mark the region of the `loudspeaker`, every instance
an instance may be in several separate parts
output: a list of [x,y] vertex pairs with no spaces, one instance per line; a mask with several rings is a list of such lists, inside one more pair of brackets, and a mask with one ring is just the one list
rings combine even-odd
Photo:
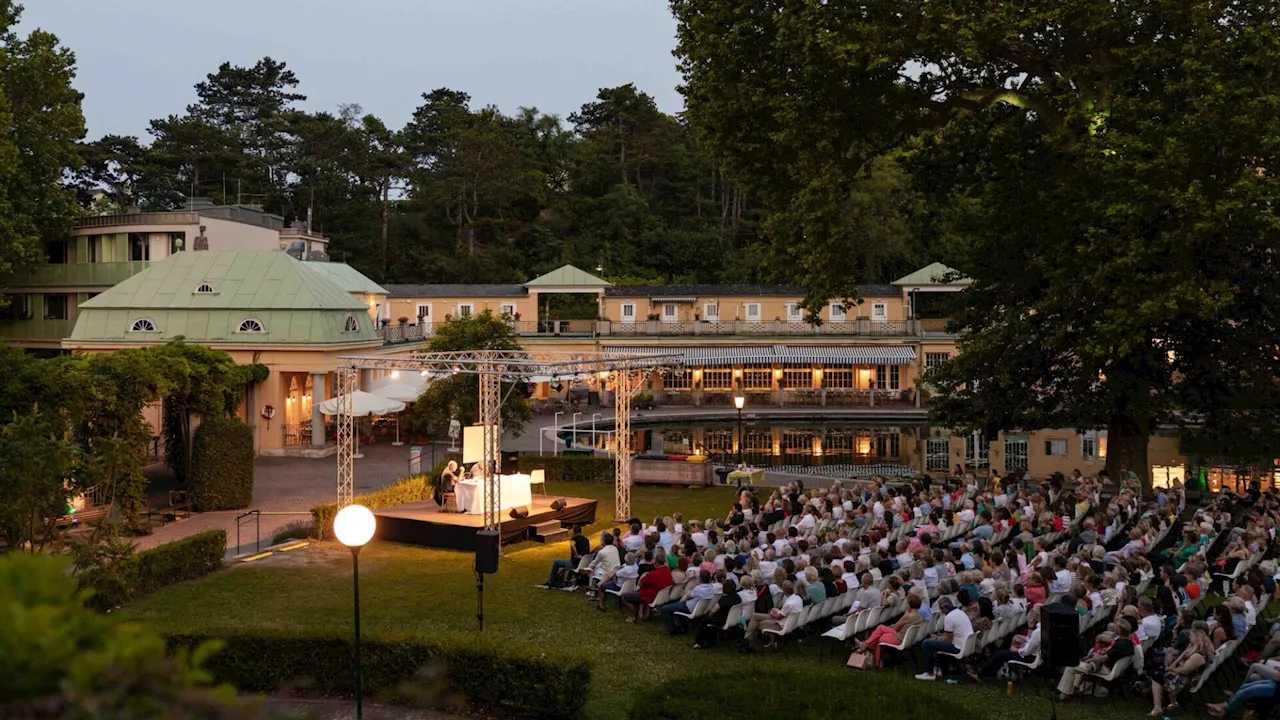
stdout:
[[557,512],[566,508],[567,502],[565,498],[559,498],[552,502],[550,506],[552,510]]
[[1079,615],[1073,607],[1060,603],[1041,606],[1041,630],[1044,656],[1050,667],[1071,667],[1080,663],[1079,636]]
[[523,519],[529,517],[529,509],[526,507],[517,507],[510,510],[510,517],[513,519]]
[[476,535],[476,545],[475,568],[476,572],[488,574],[497,573],[500,550],[500,537],[498,531],[479,531]]

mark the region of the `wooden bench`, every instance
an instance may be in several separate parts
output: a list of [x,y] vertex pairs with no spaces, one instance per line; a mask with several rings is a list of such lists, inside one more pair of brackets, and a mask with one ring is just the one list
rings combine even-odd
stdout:
[[110,504],[101,506],[91,506],[81,510],[66,514],[57,520],[55,524],[58,527],[66,527],[76,524],[83,524],[104,519],[109,515],[111,508]]

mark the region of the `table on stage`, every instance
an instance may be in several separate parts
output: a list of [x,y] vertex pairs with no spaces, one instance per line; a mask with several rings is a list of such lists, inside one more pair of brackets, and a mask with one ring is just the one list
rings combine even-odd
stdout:
[[[532,497],[529,474],[499,475],[500,492],[499,497],[499,513],[514,507],[524,507],[532,504]],[[482,479],[467,479],[457,483],[455,487],[458,511],[476,515],[484,515],[486,482]]]

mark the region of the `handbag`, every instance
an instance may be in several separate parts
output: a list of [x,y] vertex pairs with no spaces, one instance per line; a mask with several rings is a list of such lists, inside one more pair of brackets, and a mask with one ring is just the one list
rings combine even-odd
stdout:
[[874,668],[874,660],[869,653],[858,651],[854,651],[849,657],[846,663],[847,667],[858,669],[870,669]]

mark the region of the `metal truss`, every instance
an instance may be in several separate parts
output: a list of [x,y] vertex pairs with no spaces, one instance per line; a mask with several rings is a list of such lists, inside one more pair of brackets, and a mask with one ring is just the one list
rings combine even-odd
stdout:
[[630,500],[632,480],[632,455],[631,450],[632,438],[630,418],[633,397],[647,375],[642,371],[627,370],[615,373],[615,396],[614,400],[615,416],[615,512],[617,521],[624,522],[630,519]]
[[358,370],[341,366],[337,370],[336,387],[338,403],[338,411],[335,419],[338,449],[337,458],[338,465],[337,506],[341,509],[351,504],[354,493],[354,459],[355,449],[354,392],[358,387]]

